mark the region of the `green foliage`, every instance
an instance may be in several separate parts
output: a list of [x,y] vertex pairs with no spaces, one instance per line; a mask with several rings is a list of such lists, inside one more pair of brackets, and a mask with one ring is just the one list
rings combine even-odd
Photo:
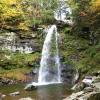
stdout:
[[57,6],[57,1],[53,0],[48,1],[50,0],[39,0],[35,1],[35,0],[34,1],[32,0],[28,1],[30,0],[22,0],[21,4],[23,5],[22,8],[23,12],[24,10],[26,20],[30,19],[29,20],[29,23],[32,24],[41,24],[42,23],[43,24],[48,22],[49,20],[49,22],[52,21],[53,11]]
[[45,24],[49,23],[49,24],[53,22],[54,21],[53,12],[52,10],[43,10],[42,13],[41,17],[42,23],[47,23]]
[[[82,28],[85,27],[89,27],[91,32],[93,33],[96,38],[98,38],[98,37],[100,30],[99,26],[100,18],[100,1],[98,0],[74,0],[76,1],[72,0],[70,0],[74,2],[71,4],[76,5],[73,10],[73,17],[75,22],[74,27],[74,32],[78,34],[82,33]],[[90,35],[90,33],[87,33],[87,35]]]
[[1,0],[0,3],[0,28],[5,29],[13,30],[14,28],[18,30],[18,25],[19,27],[20,23],[22,23],[24,19],[23,18],[23,13],[20,8],[20,6],[17,1],[18,0]]
[[27,32],[29,29],[28,27],[33,25],[34,24],[43,24],[51,22],[53,19],[53,11],[56,7],[57,5],[57,1],[53,0],[49,1],[50,0],[36,0],[38,1],[32,0],[1,0],[0,3],[0,28],[4,29],[2,30],[17,31],[15,30],[19,31],[23,31],[23,33]]
[[89,40],[87,40],[76,35],[73,34],[75,33],[69,33],[67,30],[69,29],[67,28],[63,30],[61,34],[62,40],[62,44],[60,46],[60,53],[63,58],[63,63],[70,63],[75,66],[76,70],[77,68],[81,74],[81,75],[90,74],[93,72],[100,70],[100,60],[99,62],[100,58],[100,43],[97,44],[99,45],[94,45],[90,46],[89,44]]
[[[39,55],[38,53],[31,54],[27,54],[13,53],[4,53],[3,51],[2,55],[0,52],[1,59],[0,57],[0,67],[7,70],[19,68],[24,67],[31,67],[29,66],[34,67],[36,66],[32,66],[35,64],[36,65],[38,61],[40,56]],[[7,57],[6,59],[6,56],[10,56],[9,60]]]

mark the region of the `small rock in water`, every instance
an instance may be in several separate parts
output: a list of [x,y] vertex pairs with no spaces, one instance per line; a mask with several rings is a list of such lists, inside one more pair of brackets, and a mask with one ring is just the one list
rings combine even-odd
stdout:
[[18,91],[16,92],[11,93],[8,95],[12,96],[15,96],[20,94],[20,92]]
[[26,98],[22,98],[18,100],[35,100],[29,97]]
[[28,91],[30,91],[37,88],[35,87],[37,86],[31,85],[33,84],[28,84],[24,89]]

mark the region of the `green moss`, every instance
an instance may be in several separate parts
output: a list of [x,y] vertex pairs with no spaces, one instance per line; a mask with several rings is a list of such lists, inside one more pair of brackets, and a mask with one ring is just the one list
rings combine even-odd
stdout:
[[[35,67],[39,67],[39,63],[40,55],[39,53],[29,54],[24,54],[16,53],[12,53],[6,52],[8,53],[4,52],[6,53],[2,53],[2,59],[1,57],[2,60],[0,62],[0,77],[8,77],[12,79],[16,79],[19,80],[24,78],[25,77],[24,74],[29,72]],[[10,56],[10,59],[7,59],[4,55],[6,54],[8,56]]]
[[[1,67],[7,70],[19,68],[26,67],[31,67],[29,66],[34,67],[35,67],[34,64],[36,65],[36,63],[39,59],[40,58],[40,54],[39,53],[29,54],[25,54],[15,53],[11,53],[7,54],[9,53],[5,54],[7,53],[3,54],[2,52],[2,55],[0,63],[0,67]],[[11,58],[7,59],[5,55],[9,56]]]
[[24,68],[19,68],[15,69],[7,70],[4,69],[0,70],[0,77],[4,77],[17,80],[21,80],[25,78],[25,73],[27,73],[31,71],[33,69],[29,67],[22,67]]
[[[75,68],[79,70],[80,71],[82,75],[89,74],[94,73],[92,72],[99,71],[100,69],[100,61],[99,63],[100,57],[100,44],[90,46],[89,44],[89,40],[82,38],[78,36],[74,35],[74,33],[71,34],[67,33],[63,33],[62,31],[61,35],[63,43],[62,45],[61,43],[60,52],[61,56],[63,56],[64,60],[64,62],[70,61],[73,65],[74,63]],[[77,58],[70,58],[70,56],[74,56]]]

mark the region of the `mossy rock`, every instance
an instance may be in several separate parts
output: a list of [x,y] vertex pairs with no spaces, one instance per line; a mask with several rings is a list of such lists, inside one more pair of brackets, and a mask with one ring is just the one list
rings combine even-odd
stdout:
[[96,94],[92,94],[88,99],[89,100],[100,100],[100,93],[94,93]]

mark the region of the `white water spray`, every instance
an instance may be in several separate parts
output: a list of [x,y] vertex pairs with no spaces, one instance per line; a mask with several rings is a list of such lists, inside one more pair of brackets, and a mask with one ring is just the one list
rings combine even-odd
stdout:
[[52,25],[50,29],[48,29],[47,35],[45,39],[42,52],[42,56],[41,59],[39,72],[38,83],[42,84],[45,83],[43,84],[48,83],[55,83],[59,82],[57,83],[61,82],[60,73],[60,61],[59,57],[58,42],[58,35],[56,25]]

